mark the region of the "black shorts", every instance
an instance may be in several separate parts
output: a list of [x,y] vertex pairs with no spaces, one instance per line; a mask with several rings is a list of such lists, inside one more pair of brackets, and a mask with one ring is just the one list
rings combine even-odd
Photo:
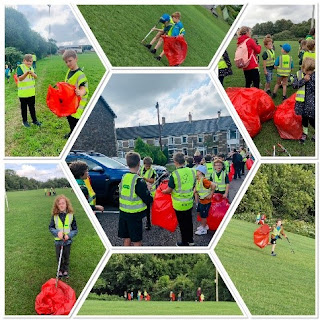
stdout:
[[119,216],[118,237],[123,238],[129,238],[133,242],[137,242],[142,241],[142,219],[144,216],[144,212],[132,213],[127,213],[120,211]]
[[272,239],[271,237],[270,243],[272,244],[276,244],[276,240],[278,239],[274,238]]
[[209,211],[211,204],[211,202],[207,204],[203,204],[199,203],[198,206],[198,211],[200,215],[201,218],[207,218],[208,216]]

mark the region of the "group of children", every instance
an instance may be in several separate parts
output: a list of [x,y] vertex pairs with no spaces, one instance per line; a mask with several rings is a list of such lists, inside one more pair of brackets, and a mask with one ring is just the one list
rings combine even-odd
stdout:
[[[144,290],[143,294],[141,290],[138,290],[137,293],[137,301],[141,301],[145,300],[146,301],[150,301],[151,299],[151,297],[149,293],[145,290]],[[125,300],[132,301],[134,300],[134,293],[132,289],[130,292],[124,291],[124,295],[123,296]]]
[[[22,64],[18,65],[17,68],[16,73],[18,81],[17,85],[18,87],[18,96],[20,101],[23,126],[28,128],[30,126],[27,115],[28,107],[33,124],[39,127],[43,124],[37,120],[35,107],[36,85],[37,74],[35,72],[35,55],[29,54],[25,54]],[[70,130],[63,138],[68,138],[71,134],[82,114],[87,103],[89,90],[88,89],[88,81],[82,70],[78,67],[77,60],[78,60],[76,52],[73,50],[66,50],[62,57],[68,68],[64,81],[75,86],[75,94],[81,98],[77,111],[69,116],[67,118],[69,124]],[[6,66],[6,77],[9,83],[10,75],[10,68]]]

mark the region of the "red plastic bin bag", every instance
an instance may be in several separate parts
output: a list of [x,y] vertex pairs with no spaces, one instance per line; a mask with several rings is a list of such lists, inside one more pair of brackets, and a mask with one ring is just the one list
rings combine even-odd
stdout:
[[254,239],[254,242],[258,247],[263,248],[268,244],[269,240],[269,236],[270,228],[268,225],[269,224],[265,224],[263,225],[257,229],[255,231],[253,235]]
[[210,230],[217,230],[227,211],[230,205],[228,200],[227,198],[223,198],[222,194],[217,193],[213,195],[211,204],[208,215],[207,222],[208,225]]
[[247,158],[246,165],[246,166],[249,171],[254,163],[254,161],[253,160],[249,158],[248,160]]
[[164,41],[163,49],[166,56],[169,62],[169,66],[174,66],[179,65],[183,63],[186,57],[188,49],[188,45],[183,36],[174,37],[166,36],[162,36],[162,37]]
[[228,174],[229,182],[231,182],[233,178],[235,173],[235,169],[233,164],[231,164],[229,173]]
[[36,298],[35,303],[35,309],[38,314],[45,315],[68,315],[70,312],[76,301],[76,295],[74,290],[67,284],[60,280],[58,280],[57,288],[55,285],[56,283],[56,279],[52,278],[42,285],[41,291]]
[[274,116],[274,123],[278,130],[280,137],[283,139],[297,140],[301,138],[302,132],[302,118],[300,115],[296,115],[294,108],[295,106],[295,101],[296,93],[295,93],[289,97],[291,98],[286,99],[283,103],[279,105]]
[[156,191],[154,199],[152,206],[151,217],[153,225],[156,225],[173,232],[176,230],[178,223],[176,215],[172,205],[172,200],[170,194],[163,194],[161,191],[166,189],[168,186],[168,181],[163,181],[159,186]]

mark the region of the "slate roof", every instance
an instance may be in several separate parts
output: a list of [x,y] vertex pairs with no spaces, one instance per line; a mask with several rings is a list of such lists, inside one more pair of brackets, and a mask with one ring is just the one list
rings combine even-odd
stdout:
[[[214,133],[220,131],[233,130],[237,129],[237,128],[231,116],[226,116],[218,118],[201,120],[196,120],[191,122],[187,121],[170,123],[166,123],[163,125],[161,125],[162,135],[163,137],[172,136],[193,135],[197,134],[210,133]],[[159,132],[158,125],[148,125],[146,126],[142,126],[119,128],[116,129],[117,140],[124,140],[135,139],[140,136],[142,139],[151,138],[156,138],[159,136]]]
[[111,108],[103,97],[104,96],[100,96],[99,99],[103,104],[107,110],[111,113],[114,118],[117,118],[116,114],[115,114]]

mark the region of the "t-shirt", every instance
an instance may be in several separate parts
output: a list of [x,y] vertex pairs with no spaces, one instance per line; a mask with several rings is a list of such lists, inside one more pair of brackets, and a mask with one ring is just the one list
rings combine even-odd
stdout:
[[[213,183],[209,180],[205,178],[203,178],[203,184],[204,188],[209,189],[211,188],[211,183]],[[211,202],[211,199],[200,199],[199,197],[199,202],[202,204],[207,204]]]
[[[175,24],[173,27],[172,31],[171,36],[178,36],[180,35],[180,30],[184,28],[182,22],[180,21],[176,23]],[[181,32],[182,35],[185,35],[185,30]]]
[[[268,56],[267,51],[264,51],[262,55],[263,60],[267,60]],[[266,66],[267,69],[272,70],[274,69],[274,65],[270,66]],[[270,51],[274,52],[272,49]]]

